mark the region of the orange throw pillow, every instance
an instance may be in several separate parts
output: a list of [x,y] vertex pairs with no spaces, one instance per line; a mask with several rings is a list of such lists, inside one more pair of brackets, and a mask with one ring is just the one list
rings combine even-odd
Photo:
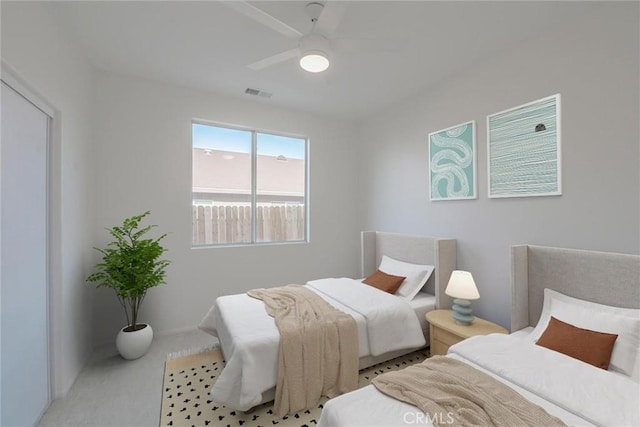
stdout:
[[551,317],[548,325],[546,329],[538,340],[536,344],[553,350],[603,369],[608,370],[613,348],[618,335],[594,331],[580,328]]
[[396,292],[406,277],[396,276],[387,274],[377,269],[377,271],[363,280],[363,284],[364,283],[377,288],[383,291],[393,294]]

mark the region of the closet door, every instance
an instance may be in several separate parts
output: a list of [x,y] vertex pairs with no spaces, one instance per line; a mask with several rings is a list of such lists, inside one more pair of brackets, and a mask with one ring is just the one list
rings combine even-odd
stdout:
[[49,345],[47,223],[48,213],[47,192],[47,166],[50,117],[2,81],[1,96],[0,184],[0,207],[1,221],[0,238],[1,360],[1,387],[0,426],[35,426],[50,403],[49,368]]

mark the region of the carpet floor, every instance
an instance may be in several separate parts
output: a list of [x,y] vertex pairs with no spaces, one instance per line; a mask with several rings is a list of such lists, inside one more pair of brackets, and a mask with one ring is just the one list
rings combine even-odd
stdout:
[[[273,402],[269,402],[254,408],[248,412],[236,411],[214,402],[210,399],[208,392],[224,367],[224,361],[221,352],[217,349],[210,349],[202,352],[167,360],[165,367],[160,423],[161,427],[168,426],[221,426],[266,427],[271,426],[312,427],[317,424],[323,407],[327,399],[323,398],[315,408],[280,418],[275,415],[273,409]],[[423,349],[360,371],[358,388],[365,387],[376,376],[385,372],[401,369],[424,360],[428,357],[428,350]]]

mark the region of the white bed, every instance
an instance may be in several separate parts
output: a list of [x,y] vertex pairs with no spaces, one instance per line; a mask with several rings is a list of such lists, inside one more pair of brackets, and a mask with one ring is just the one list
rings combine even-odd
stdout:
[[[428,341],[428,326],[423,316],[426,312],[449,303],[449,299],[444,293],[444,285],[456,263],[455,250],[455,240],[375,232],[362,232],[362,276],[366,277],[375,271],[384,255],[398,260],[415,264],[434,265],[434,271],[422,290],[410,301],[378,290],[362,284],[361,279],[335,278],[323,279],[307,282],[306,286],[337,308],[351,315],[355,319],[358,331],[360,365],[361,369],[413,351],[424,346]],[[231,408],[245,411],[255,406],[273,399],[277,375],[279,334],[273,318],[266,313],[263,302],[243,294],[218,297],[200,325],[201,329],[218,337],[226,362],[225,368],[212,388],[210,394],[215,401]]]
[[[543,310],[544,288],[552,288],[572,297],[617,307],[640,308],[640,256],[529,246],[517,246],[512,248],[512,330],[518,331],[508,336],[497,334],[469,339],[451,347],[447,356],[463,361],[508,385],[529,400],[570,425],[640,425],[640,384],[630,376],[610,370],[599,369],[561,354],[536,345],[532,335]],[[325,404],[319,423],[321,427],[392,426],[407,425],[432,425],[427,416],[416,407],[389,397],[371,385],[364,388],[332,399]]]

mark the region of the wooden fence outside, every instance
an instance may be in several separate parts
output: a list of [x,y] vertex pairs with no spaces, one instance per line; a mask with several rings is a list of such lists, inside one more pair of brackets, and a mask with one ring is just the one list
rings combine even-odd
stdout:
[[[211,206],[193,205],[193,245],[210,245],[232,243],[251,243],[251,208],[247,206],[233,206],[217,205]],[[305,239],[305,230],[304,205],[277,205],[273,206],[257,206],[256,236],[257,242],[300,241]]]

